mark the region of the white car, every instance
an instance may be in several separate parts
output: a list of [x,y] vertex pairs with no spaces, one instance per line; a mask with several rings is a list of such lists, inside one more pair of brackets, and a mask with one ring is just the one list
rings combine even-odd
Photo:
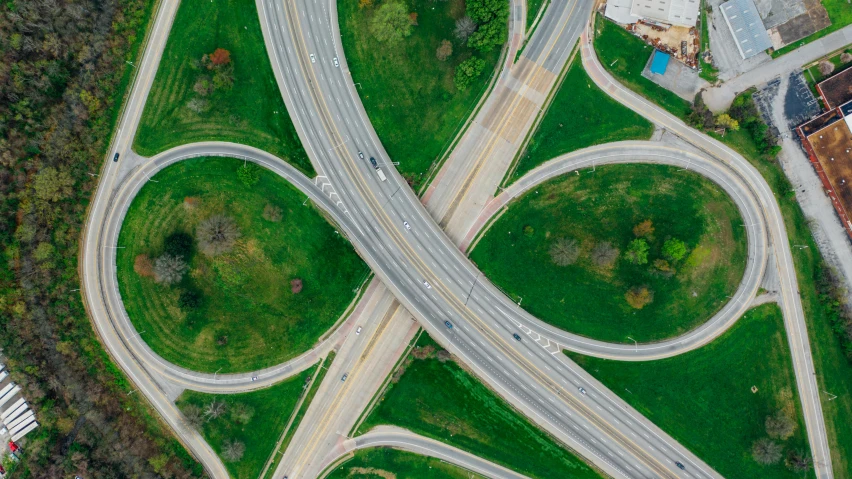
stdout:
[[312,63],[316,63],[316,58],[314,54],[310,54],[310,58]]
[[423,281],[424,286],[428,289],[431,289],[431,285],[426,281]]
[[586,395],[586,390],[582,387],[580,387],[578,388],[580,393],[584,395]]
[[252,376],[251,381],[257,381],[258,377],[255,375],[256,376]]
[[337,57],[334,57],[333,59],[333,63],[335,67],[339,67],[339,62]]
[[357,334],[355,335],[359,335],[362,329],[362,328],[360,325],[356,330],[355,332]]
[[410,230],[411,229],[410,224],[406,221],[403,222],[405,228],[408,230]]

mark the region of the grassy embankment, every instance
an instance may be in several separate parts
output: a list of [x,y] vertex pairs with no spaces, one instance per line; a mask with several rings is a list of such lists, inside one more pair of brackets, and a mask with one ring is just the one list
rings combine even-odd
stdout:
[[399,479],[480,479],[484,477],[438,459],[389,448],[361,449],[355,452],[353,457],[333,470],[326,479],[384,479],[388,478]]
[[385,424],[396,425],[449,444],[534,478],[570,477],[574,479],[602,477],[581,460],[519,414],[481,383],[451,360],[443,361],[435,357],[434,349],[441,349],[429,336],[423,333],[410,357],[403,364],[404,371],[396,382],[392,383],[356,433],[363,433],[378,425]]
[[[455,21],[465,15],[465,0],[438,2],[423,0],[407,0],[408,10],[417,14],[417,25],[413,27],[413,34],[396,45],[381,44],[371,33],[371,21],[381,2],[376,1],[374,6],[359,8],[359,0],[342,0],[338,5],[342,41],[349,68],[368,116],[390,158],[399,162],[398,171],[410,181],[415,190],[419,188],[430,170],[441,157],[473,110],[484,91],[497,64],[500,52],[498,47],[486,54],[476,54],[487,62],[483,72],[467,89],[458,92],[453,81],[455,68],[463,61],[473,56],[475,51],[454,37]],[[444,39],[452,42],[452,55],[443,63],[436,58],[436,51]]]
[[[179,145],[199,141],[231,141],[256,147],[282,157],[309,176],[315,173],[301,144],[287,111],[273,74],[261,32],[255,3],[251,0],[212,0],[208,2],[185,2],[180,5],[140,122],[133,149],[143,155],[150,156]],[[201,61],[203,56],[212,54],[218,47],[230,51],[230,63],[216,67]],[[217,80],[232,77],[232,86],[215,86]]]
[[[482,237],[470,256],[487,277],[538,318],[568,331],[601,340],[621,342],[660,340],[680,334],[708,320],[728,299],[740,283],[746,261],[746,241],[741,219],[735,205],[717,185],[695,173],[658,165],[611,165],[554,178],[515,200]],[[652,220],[654,231],[642,236],[650,248],[646,264],[634,264],[627,260],[628,245],[637,238],[633,228],[646,220]],[[580,250],[577,262],[563,266],[556,263],[551,250],[561,238],[576,240]],[[654,264],[655,260],[663,259],[662,246],[669,237],[686,242],[687,254],[678,261],[668,260],[669,271]],[[653,301],[641,308],[630,307],[627,291],[640,286],[648,287],[653,296]],[[595,251],[604,241],[619,251],[609,265],[598,264]]]
[[[815,242],[803,212],[795,197],[792,186],[777,162],[767,161],[748,132],[742,130],[730,132],[723,137],[711,135],[736,150],[755,166],[774,192],[782,213],[790,244],[806,246],[792,249],[799,289],[806,317],[809,335],[818,381],[824,392],[821,396],[835,476],[839,478],[852,478],[852,467],[848,459],[852,454],[852,429],[844,426],[852,423],[852,367],[832,329],[828,314],[830,299],[820,294],[817,288],[818,281],[826,275],[827,267]],[[607,45],[614,53],[623,47],[622,43],[633,40],[610,36],[611,45]],[[826,8],[831,8],[830,13],[843,5],[841,1],[826,2]]]
[[624,140],[649,139],[654,129],[653,125],[641,116],[621,105],[603,92],[592,82],[583,68],[581,59],[578,54],[571,64],[551,103],[509,178],[509,182],[520,177],[541,164],[560,155],[594,145]]
[[616,24],[606,19],[601,15],[597,15],[595,20],[596,36],[594,40],[594,46],[601,64],[618,80],[626,86],[682,119],[686,118],[690,111],[690,103],[671,92],[642,76],[642,72],[654,49]]
[[[354,297],[354,292],[368,271],[349,243],[311,205],[303,205],[304,196],[273,172],[258,168],[259,182],[249,187],[242,183],[235,172],[244,162],[226,157],[184,160],[161,171],[143,187],[131,205],[120,234],[117,262],[120,291],[131,321],[152,349],[169,361],[194,370],[223,373],[258,369],[283,362],[309,349],[337,320]],[[177,232],[193,237],[200,222],[219,213],[232,218],[241,234],[232,251],[211,257],[197,250],[187,258],[189,269],[177,285],[161,285],[139,262],[141,257],[152,263],[165,252],[164,239]],[[181,304],[181,296],[189,290],[201,298],[196,306]],[[302,280],[302,291],[293,294],[291,280]]]
[[822,0],[821,3],[826,10],[831,21],[831,25],[828,27],[772,53],[772,57],[775,58],[790,52],[806,44],[823,37],[840,29],[852,23],[852,11],[847,0]]
[[624,362],[600,359],[568,353],[570,357],[605,385],[725,477],[749,477],[771,479],[813,477],[813,471],[806,475],[789,471],[782,463],[763,467],[751,458],[752,442],[766,437],[765,418],[781,410],[796,420],[797,427],[792,437],[782,442],[786,451],[809,449],[781,314],[777,305],[771,304],[752,309],[722,336],[703,348],[671,358],[647,362]]
[[[701,52],[708,50],[710,50],[709,31],[708,32],[709,25],[707,19],[707,13],[705,10],[706,2],[702,2],[701,19]],[[704,61],[703,56],[699,55],[699,61],[701,69],[699,76],[705,80],[712,83],[718,79],[718,69],[711,64]]]
[[[213,401],[225,403],[224,412],[220,417],[207,417],[200,429],[201,434],[223,461],[233,479],[255,479],[261,471],[300,397],[306,382],[313,376],[316,366],[269,388],[247,393],[228,395],[216,395],[187,390],[175,402],[182,411],[189,405],[197,406],[202,412]],[[240,460],[230,461],[223,454],[227,441],[237,441],[244,445],[245,451]]]

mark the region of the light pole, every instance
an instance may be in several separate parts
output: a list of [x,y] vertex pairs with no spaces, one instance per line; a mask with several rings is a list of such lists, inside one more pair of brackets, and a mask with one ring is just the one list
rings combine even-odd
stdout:
[[638,352],[638,342],[634,339],[632,337],[628,336],[627,338],[633,341],[635,346],[635,351]]

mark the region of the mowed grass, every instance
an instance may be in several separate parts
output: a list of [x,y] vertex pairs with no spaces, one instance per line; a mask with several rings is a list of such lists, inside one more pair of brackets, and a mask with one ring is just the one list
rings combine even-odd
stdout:
[[594,145],[624,140],[641,139],[649,139],[655,127],[640,115],[623,106],[600,90],[591,80],[583,68],[581,58],[577,55],[568,70],[563,81],[527,147],[521,156],[512,178],[516,179],[543,163],[560,155]]
[[680,118],[684,120],[690,111],[690,103],[684,100],[672,92],[663,88],[642,76],[642,72],[654,49],[616,24],[606,19],[601,15],[597,15],[595,22],[595,33],[594,46],[600,62],[609,73],[626,86]]
[[[181,3],[142,116],[134,143],[134,150],[142,155],[150,156],[176,146],[199,141],[230,141],[257,147],[284,158],[310,177],[315,174],[288,114],[273,74],[261,32],[255,3],[251,0],[213,0]],[[233,67],[234,84],[230,90],[219,89],[208,95],[209,111],[194,113],[186,106],[192,99],[200,97],[192,90],[199,76],[210,74],[205,68],[195,69],[191,64],[218,48],[228,49]]]
[[[763,466],[751,459],[752,442],[767,436],[765,429],[765,418],[782,409],[797,421],[798,426],[793,437],[783,442],[786,450],[808,450],[808,444],[780,308],[773,303],[751,309],[724,335],[700,349],[671,358],[647,362],[622,362],[588,357],[568,352],[569,357],[645,416],[725,477],[778,479],[813,477],[813,471],[805,475],[789,471],[782,462],[772,466]],[[755,394],[751,389],[754,385],[758,389]]]
[[[455,67],[473,55],[473,51],[453,36],[455,21],[465,15],[465,0],[432,1],[428,0],[405,0],[408,10],[417,14],[418,25],[413,27],[413,34],[395,46],[376,41],[370,31],[371,19],[382,3],[377,0],[372,7],[359,8],[357,0],[342,0],[337,3],[343,47],[352,77],[369,118],[390,158],[399,164],[396,169],[417,189],[426,180],[426,174],[450,144],[484,92],[501,53],[497,47],[487,54],[476,54],[487,62],[483,73],[464,91],[456,91],[453,81]],[[443,62],[437,60],[435,52],[445,38],[453,43],[453,55]]]
[[[229,395],[215,395],[188,390],[184,392],[175,403],[182,409],[191,404],[197,406],[202,410],[213,400],[225,402],[225,412],[220,418],[210,418],[202,425],[200,433],[221,458],[225,441],[238,441],[244,444],[245,452],[241,460],[233,462],[222,459],[232,479],[256,479],[262,470],[275,444],[291,415],[304,389],[306,382],[314,373],[316,366],[266,389],[246,393]],[[242,422],[234,416],[239,407],[247,408],[251,413],[247,422]]]
[[530,29],[532,26],[541,9],[547,5],[549,0],[529,0],[526,2],[527,10],[526,28],[527,32],[527,41],[531,37],[531,33]]
[[[451,360],[443,362],[435,358],[417,359],[411,358],[403,364],[406,369],[397,383],[391,384],[375,408],[358,429],[358,433],[363,433],[378,425],[386,424],[399,426],[454,446],[533,478],[546,479],[557,477],[569,477],[573,479],[602,477],[577,457],[515,411],[504,401]],[[416,347],[435,347],[434,341],[423,332]]]
[[473,479],[484,478],[482,476],[435,458],[389,448],[361,449],[355,452],[353,457],[327,475],[327,479]]
[[831,25],[824,29],[773,52],[771,57],[775,58],[790,52],[806,44],[823,37],[840,29],[852,23],[852,10],[847,0],[821,0],[822,5],[826,10],[831,21]]
[[[305,197],[283,179],[268,170],[260,169],[260,182],[249,188],[238,180],[236,171],[243,161],[227,158],[202,158],[182,161],[161,171],[143,187],[129,208],[120,235],[117,262],[120,291],[129,317],[145,342],[157,353],[178,365],[199,371],[222,373],[255,370],[283,362],[309,349],[335,322],[347,307],[368,270],[351,246],[310,204],[303,205]],[[242,235],[233,250],[210,259],[200,252],[193,255],[184,281],[201,291],[203,299],[199,307],[188,311],[177,306],[179,291],[183,285],[165,286],[134,272],[136,255],[161,256],[165,237],[180,230],[194,236],[197,223],[215,214],[224,214],[234,219]],[[279,207],[284,214],[280,222],[268,221],[261,216],[267,204]],[[290,280],[302,278],[303,290],[297,294],[291,293]]]
[[[746,263],[746,236],[738,210],[721,188],[698,174],[673,167],[641,164],[637,165],[611,165],[569,174],[550,180],[512,202],[506,212],[494,222],[469,255],[487,277],[538,318],[568,331],[601,340],[630,343],[628,336],[640,342],[659,340],[683,333],[708,320],[728,299],[740,283]],[[654,224],[648,264],[634,266],[624,258],[625,249],[635,237],[633,227],[648,218]],[[667,237],[679,238],[690,248],[686,259],[674,265],[675,275],[663,274],[652,266],[653,260],[661,256],[661,245]],[[557,266],[550,258],[550,247],[559,237],[573,238],[581,245],[580,259],[573,265]],[[621,251],[612,268],[601,268],[592,263],[589,252],[603,240]],[[647,286],[653,293],[653,301],[641,309],[632,309],[625,299],[626,291],[637,286]],[[532,235],[525,234],[525,227],[532,227]]]

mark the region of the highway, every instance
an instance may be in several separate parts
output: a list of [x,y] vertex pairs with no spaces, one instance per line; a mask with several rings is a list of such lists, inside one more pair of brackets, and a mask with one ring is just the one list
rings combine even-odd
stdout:
[[811,451],[814,461],[814,469],[818,478],[833,478],[831,458],[820,399],[820,389],[816,381],[814,365],[789,241],[780,208],[774,194],[764,178],[744,157],[728,147],[688,126],[684,122],[618,83],[605,70],[596,56],[592,43],[594,32],[590,25],[581,37],[581,48],[583,64],[588,74],[597,85],[614,99],[690,143],[721,163],[729,165],[745,180],[759,200],[775,257],[780,280],[780,306],[782,311]]
[[[227,477],[217,457],[196,433],[183,426],[174,405],[163,395],[128,341],[136,332],[121,330],[113,312],[123,310],[114,280],[104,274],[113,266],[118,228],[132,196],[154,171],[182,156],[220,154],[251,158],[293,182],[331,215],[377,275],[404,307],[439,341],[521,411],[612,477],[719,477],[717,473],[638,414],[559,353],[545,349],[532,340],[514,341],[510,334],[536,322],[486,281],[438,226],[393,168],[385,166],[388,181],[380,181],[371,167],[357,156],[359,150],[385,164],[391,164],[369,123],[346,70],[345,56],[340,48],[334,4],[309,0],[292,3],[259,0],[261,21],[274,70],[289,111],[319,176],[313,180],[293,175],[283,161],[229,145],[190,145],[189,150],[172,158],[163,155],[152,161],[142,159],[136,164],[106,162],[90,212],[82,263],[86,303],[100,336],[112,356],[202,462],[213,477]],[[132,158],[129,148],[147,92],[156,69],[158,40],[166,37],[156,29],[171,23],[176,2],[165,0],[156,21],[154,34],[144,59],[113,150]],[[545,35],[567,24],[585,25],[589,15],[569,15],[560,22],[542,23],[538,30],[560,51],[569,51],[573,38]],[[311,477],[278,469],[276,476]],[[686,463],[686,471],[675,468],[675,461]],[[570,8],[571,2],[563,4],[569,13],[582,10]],[[402,221],[410,222],[411,230],[404,229]],[[334,57],[339,58],[340,68],[333,66]],[[620,346],[628,356],[632,347]],[[746,197],[750,184],[741,189]]]

